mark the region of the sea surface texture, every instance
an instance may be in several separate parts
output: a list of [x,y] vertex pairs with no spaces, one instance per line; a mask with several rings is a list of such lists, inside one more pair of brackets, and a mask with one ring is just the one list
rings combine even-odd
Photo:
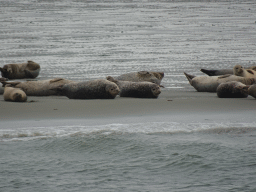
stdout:
[[[233,68],[237,63],[247,68],[256,64],[256,2],[252,0],[209,1],[205,0],[161,0],[157,1],[145,0],[72,0],[0,0],[0,64],[21,63],[31,60],[41,64],[41,71],[38,79],[45,79],[59,77],[80,81],[116,76],[129,72],[146,71],[161,71],[166,73],[162,84],[167,90],[196,91],[189,84],[183,72],[195,75],[203,75],[200,68],[215,69]],[[7,192],[19,191],[33,192],[50,191],[54,192],[75,191],[99,192],[120,191],[213,192],[256,192],[256,123],[250,122],[220,124],[165,122],[146,123],[146,122],[134,124],[113,124],[89,126],[76,124],[72,126],[22,127],[16,128],[0,127],[0,191]]]

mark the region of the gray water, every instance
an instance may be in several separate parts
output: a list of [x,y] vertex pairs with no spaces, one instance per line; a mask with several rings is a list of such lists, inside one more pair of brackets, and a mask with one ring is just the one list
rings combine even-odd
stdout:
[[[119,1],[45,0],[0,0],[0,59],[1,65],[9,63],[21,63],[31,59],[40,64],[42,69],[38,79],[60,77],[76,80],[85,80],[103,78],[109,75],[116,76],[124,73],[145,70],[164,71],[165,75],[162,83],[166,89],[188,91],[194,91],[183,74],[184,71],[194,75],[202,75],[199,68],[232,68],[236,63],[246,67],[255,64],[256,46],[256,1],[244,1],[240,0],[211,2],[207,1],[149,1],[137,1],[127,0]],[[138,124],[111,124],[90,126],[78,124],[63,126],[20,127],[16,128],[0,127],[1,150],[0,155],[0,191],[133,191],[238,191],[256,191],[256,159],[255,122],[227,123],[214,123],[182,124],[178,122],[147,123],[142,122]]]

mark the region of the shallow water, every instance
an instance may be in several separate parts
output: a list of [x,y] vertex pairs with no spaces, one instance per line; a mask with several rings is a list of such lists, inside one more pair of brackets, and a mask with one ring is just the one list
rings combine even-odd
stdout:
[[[38,79],[60,77],[76,80],[85,80],[103,78],[109,75],[116,76],[124,73],[143,70],[164,71],[165,76],[162,82],[166,89],[190,91],[194,91],[183,74],[184,71],[196,75],[202,75],[199,68],[230,68],[239,63],[246,67],[255,64],[256,24],[256,3],[252,1],[221,1],[216,2],[202,1],[131,1],[94,1],[72,0],[44,1],[38,0],[12,1],[0,0],[0,57],[1,65],[9,63],[18,63],[32,60],[40,64],[42,69]],[[112,124],[93,126],[80,125],[66,126],[20,127],[16,128],[0,127],[1,154],[0,159],[0,191],[183,191],[256,191],[255,181],[256,173],[255,163],[256,151],[255,133],[256,125],[252,122],[220,124],[191,123],[183,124],[178,122],[148,123],[136,124]]]

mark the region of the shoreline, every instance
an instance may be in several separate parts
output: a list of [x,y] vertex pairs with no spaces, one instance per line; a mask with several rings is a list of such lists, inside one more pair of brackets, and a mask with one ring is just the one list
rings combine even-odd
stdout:
[[118,95],[115,99],[107,100],[72,100],[64,96],[28,97],[28,102],[23,103],[7,102],[3,100],[3,96],[0,94],[0,103],[1,107],[0,114],[0,128],[8,127],[43,126],[50,126],[57,125],[61,126],[78,124],[95,125],[118,123],[122,124],[125,123],[164,122],[197,123],[224,123],[228,122],[235,123],[251,123],[255,122],[255,106],[254,108],[255,99],[249,95],[248,98],[231,98],[225,99],[217,97],[216,93],[210,93],[190,91],[163,90],[158,99],[120,98]]

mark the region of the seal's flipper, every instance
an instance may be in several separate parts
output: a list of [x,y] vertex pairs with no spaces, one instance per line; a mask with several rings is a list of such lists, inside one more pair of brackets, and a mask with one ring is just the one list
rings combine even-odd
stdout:
[[185,75],[191,85],[192,85],[192,79],[196,76],[190,75],[184,72]]
[[16,87],[15,86],[21,83],[19,82],[10,82],[2,81],[1,84],[2,82],[2,87],[6,87],[4,86],[9,85],[12,87]]
[[105,78],[109,81],[116,83],[117,81],[117,80],[110,76],[108,76]]
[[209,76],[216,76],[216,74],[217,70],[213,70],[201,69],[200,71],[208,75]]
[[231,76],[231,74],[225,74],[227,75],[223,75],[218,77],[219,79],[224,78]]
[[56,78],[51,80],[50,79],[50,84],[53,83],[54,83],[65,79],[61,78]]
[[255,75],[255,74],[252,70],[248,69],[247,72],[253,75]]

